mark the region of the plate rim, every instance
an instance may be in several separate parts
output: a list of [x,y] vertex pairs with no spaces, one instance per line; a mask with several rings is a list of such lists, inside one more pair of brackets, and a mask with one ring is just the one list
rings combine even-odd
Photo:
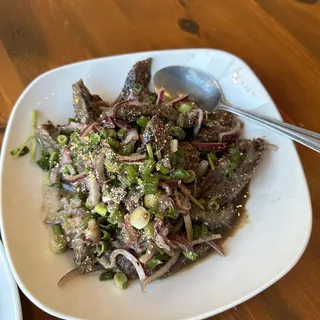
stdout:
[[[65,69],[79,65],[88,64],[94,61],[112,60],[114,58],[124,58],[141,54],[150,56],[161,53],[167,54],[171,53],[202,52],[208,51],[212,52],[221,53],[227,55],[233,59],[239,61],[254,74],[257,79],[267,93],[278,115],[279,119],[283,120],[275,103],[259,78],[249,65],[241,58],[229,52],[222,50],[210,48],[183,48],[181,49],[169,49],[163,50],[141,51],[108,56],[88,59],[60,66],[47,71],[39,75],[26,86],[15,103],[10,114],[7,127],[11,128],[11,124],[13,120],[13,116],[18,108],[21,101],[33,86],[43,78],[49,74]],[[302,178],[307,196],[305,205],[308,209],[310,221],[309,228],[306,232],[304,242],[301,249],[287,266],[269,281],[255,290],[232,302],[210,311],[189,317],[175,318],[175,320],[200,320],[218,314],[244,302],[255,296],[265,290],[284,276],[296,265],[304,253],[308,245],[311,236],[313,220],[312,207],[309,188],[300,158],[294,143],[291,141],[293,149],[299,162],[299,169],[302,174]],[[83,318],[74,317],[60,312],[48,307],[37,300],[24,285],[22,280],[16,270],[11,258],[10,251],[7,246],[6,235],[3,228],[3,220],[2,203],[0,203],[0,229],[2,236],[4,250],[7,258],[7,262],[15,280],[21,290],[31,302],[46,312],[54,316],[74,320],[78,320]],[[4,157],[0,157],[0,200],[2,196],[2,174],[4,163]],[[8,142],[8,135],[6,130],[3,140],[1,151],[5,150]]]

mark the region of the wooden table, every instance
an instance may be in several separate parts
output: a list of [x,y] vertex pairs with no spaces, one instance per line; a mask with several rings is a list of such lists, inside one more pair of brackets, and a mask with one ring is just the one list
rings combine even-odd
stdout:
[[[216,48],[228,51],[245,60],[258,75],[275,101],[286,121],[316,131],[320,131],[320,4],[315,0],[122,0],[0,0],[0,123],[6,122],[12,107],[24,87],[38,75],[50,69],[69,63],[85,59],[138,51],[178,48]],[[320,319],[320,172],[319,167],[320,155],[299,145],[298,149],[308,181],[312,200],[314,220],[313,231],[308,247],[301,260],[291,272],[271,287],[252,299],[233,309],[211,318],[217,320],[253,319],[266,320],[275,319],[279,320]],[[24,319],[54,319],[39,309],[21,294]]]

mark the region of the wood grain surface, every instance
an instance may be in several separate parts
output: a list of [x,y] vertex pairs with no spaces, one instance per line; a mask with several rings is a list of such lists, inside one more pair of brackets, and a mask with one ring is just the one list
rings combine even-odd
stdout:
[[[215,48],[228,51],[240,57],[250,65],[264,84],[276,103],[286,121],[316,131],[320,131],[320,2],[313,0],[137,0],[0,0],[0,124],[5,123],[17,98],[25,86],[40,74],[50,69],[69,63],[85,59],[139,51],[181,48]],[[302,146],[297,146],[308,182],[312,200],[314,223],[310,242],[301,260],[286,276],[264,292],[237,307],[211,318],[215,320],[272,320],[320,319],[320,155]],[[39,309],[21,294],[24,319],[55,319]]]

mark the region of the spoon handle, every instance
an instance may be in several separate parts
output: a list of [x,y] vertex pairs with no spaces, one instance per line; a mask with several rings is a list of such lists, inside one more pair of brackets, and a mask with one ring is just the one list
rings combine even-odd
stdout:
[[221,102],[217,107],[217,109],[224,110],[238,115],[251,120],[275,131],[290,138],[291,139],[304,145],[320,153],[320,134],[315,132],[298,127],[275,119],[254,112],[241,109],[232,105],[227,102]]

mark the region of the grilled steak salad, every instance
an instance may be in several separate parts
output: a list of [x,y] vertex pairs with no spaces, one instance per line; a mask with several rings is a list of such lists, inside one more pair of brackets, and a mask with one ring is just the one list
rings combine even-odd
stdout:
[[[76,276],[101,269],[100,280],[114,279],[116,286],[121,289],[127,288],[129,278],[139,278],[143,289],[154,281],[172,274],[183,267],[212,251],[224,254],[221,239],[234,227],[238,217],[244,190],[249,183],[263,157],[265,142],[259,138],[251,140],[241,138],[241,123],[235,116],[224,111],[205,112],[186,95],[173,101],[164,101],[165,88],[157,94],[149,90],[151,58],[136,63],[129,72],[122,91],[114,103],[108,103],[96,94],[91,94],[81,79],[72,85],[74,116],[67,124],[56,125],[49,121],[37,126],[37,114],[33,113],[32,134],[23,146],[10,152],[16,158],[31,151],[32,158],[45,172],[45,183],[58,196],[59,204],[54,214],[46,216],[45,223],[52,228],[51,250],[57,254],[72,250],[75,269],[62,277],[58,284],[62,284]],[[36,150],[41,150],[41,158],[36,159]]]

